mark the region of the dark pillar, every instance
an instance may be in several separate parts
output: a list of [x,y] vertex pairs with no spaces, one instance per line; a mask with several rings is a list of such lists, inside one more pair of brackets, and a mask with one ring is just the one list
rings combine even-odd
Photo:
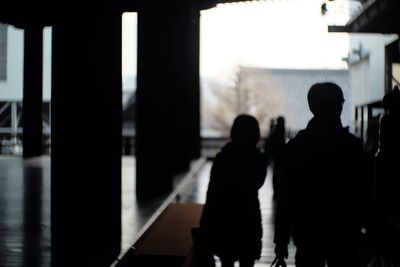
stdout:
[[354,128],[357,134],[359,131],[359,125],[358,116],[359,118],[358,111],[358,107],[356,106],[354,110]]
[[400,81],[396,81],[393,76],[393,64],[395,63],[399,63],[400,61],[400,43],[399,39],[385,46],[385,94],[393,90],[394,84],[398,83]]
[[136,182],[137,197],[144,198],[170,190],[174,173],[188,168],[191,159],[198,156],[200,148],[199,127],[199,12],[181,3],[176,6],[170,3],[157,11],[152,8],[140,10],[138,14],[138,57],[137,78],[136,165],[137,169]]
[[42,155],[43,144],[42,121],[42,77],[43,55],[43,28],[40,26],[33,26],[25,29],[24,34],[24,71],[23,94],[23,158],[32,157]]
[[99,11],[95,9],[83,14],[72,14],[70,20],[57,23],[53,28],[52,74],[52,146],[51,163],[52,185],[52,248],[53,266],[109,266],[117,257],[120,252],[121,230],[121,174],[122,120],[121,57],[121,14],[111,11]]
[[360,130],[360,134],[361,140],[364,144],[365,135],[364,132],[365,126],[364,111],[364,107],[363,105],[360,109],[361,123]]
[[189,43],[188,46],[187,57],[190,74],[188,72],[188,82],[190,90],[184,90],[187,94],[186,100],[183,101],[187,104],[188,115],[188,139],[190,146],[188,147],[189,159],[199,158],[201,153],[200,126],[200,60],[200,12],[197,10],[191,10],[189,19],[190,21],[186,32]]
[[392,66],[393,62],[393,44],[388,44],[390,45],[385,46],[385,89],[384,87],[385,93],[384,91],[385,94],[391,91],[392,90],[393,68]]

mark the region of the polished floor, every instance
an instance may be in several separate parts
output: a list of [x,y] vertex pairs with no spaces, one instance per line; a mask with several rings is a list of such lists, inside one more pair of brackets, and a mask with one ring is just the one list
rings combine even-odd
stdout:
[[[0,156],[0,267],[41,266],[51,266],[50,205],[50,158],[47,156],[26,160],[19,157],[9,156]],[[151,220],[164,204],[169,201],[177,201],[191,203],[204,203],[208,184],[211,162],[197,165],[195,173],[188,176],[176,177],[176,186],[175,195],[165,195],[146,203],[137,203],[135,196],[135,184],[134,179],[135,161],[134,157],[123,157],[122,162],[122,219],[121,256],[133,244],[148,225]],[[273,208],[270,173],[267,180],[260,192],[260,197],[262,209],[264,234],[264,245],[261,258],[256,266],[265,266],[273,261],[273,226],[272,222]],[[289,257],[289,266],[293,265],[293,257]],[[291,255],[293,255],[293,247],[291,247]]]
[[10,267],[19,266],[51,266],[50,243],[50,163],[49,158],[43,157],[24,161],[21,157],[1,156],[0,159],[0,266]]

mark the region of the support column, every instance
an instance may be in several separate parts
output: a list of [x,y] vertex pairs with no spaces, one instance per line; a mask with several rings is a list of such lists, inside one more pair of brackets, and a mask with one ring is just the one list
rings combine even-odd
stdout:
[[358,108],[357,105],[354,109],[354,129],[356,132],[357,134],[359,131],[359,127],[358,116],[359,118],[358,112]]
[[191,43],[193,44],[191,45],[192,49],[190,59],[191,59],[192,73],[191,86],[192,90],[189,91],[191,95],[192,102],[189,106],[192,112],[190,112],[191,116],[190,121],[190,141],[192,145],[189,147],[191,148],[189,154],[191,159],[195,159],[201,156],[201,118],[200,114],[201,106],[200,98],[201,100],[200,85],[200,11],[195,9],[192,13],[191,23],[191,27],[188,32],[192,34]]
[[393,49],[393,45],[392,44],[388,44],[390,45],[385,46],[385,78],[384,95],[392,90],[393,66],[392,68],[393,61],[393,57],[392,53]]
[[393,63],[399,63],[400,59],[400,45],[399,40],[397,40],[385,46],[385,94],[393,90],[394,85],[393,76]]
[[364,145],[365,136],[364,132],[365,126],[364,111],[364,107],[363,105],[360,109],[361,120],[361,124],[360,128],[361,136],[360,134],[362,142]]
[[173,175],[177,172],[188,168],[190,160],[199,155],[200,146],[199,127],[200,122],[199,109],[199,11],[181,3],[175,6],[169,3],[165,8],[160,8],[158,12],[151,8],[138,11],[138,47],[136,133],[136,189],[138,198],[145,198],[171,190]]
[[52,185],[52,248],[53,266],[110,266],[120,253],[121,231],[121,163],[122,141],[122,94],[121,71],[121,14],[111,11],[100,11],[95,9],[83,14],[74,14],[69,21],[60,22],[53,27],[52,74],[52,146],[51,163]]
[[42,118],[42,88],[43,66],[43,28],[40,26],[33,26],[31,27],[27,27],[24,32],[24,71],[23,94],[23,157],[25,158],[38,156],[42,155],[43,145]]
[[[178,71],[184,77],[178,76],[182,81],[182,86],[180,86],[177,96],[177,101],[179,101],[179,105],[176,105],[176,114],[183,116],[177,121],[176,130],[184,132],[187,144],[182,144],[182,148],[185,152],[185,157],[189,160],[200,157],[200,70],[199,66],[200,58],[200,12],[195,9],[185,10],[180,19],[176,21],[176,30],[174,38],[185,38],[180,43],[180,47],[175,48],[174,58],[181,58],[182,62]],[[185,120],[185,126],[182,130],[180,120]],[[178,144],[180,143],[178,138]]]
[[17,145],[18,141],[18,103],[16,102],[12,102],[11,105],[11,139],[12,145],[13,147]]

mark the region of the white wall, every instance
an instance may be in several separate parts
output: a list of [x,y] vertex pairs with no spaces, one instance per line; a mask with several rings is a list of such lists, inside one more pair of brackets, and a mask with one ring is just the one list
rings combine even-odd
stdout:
[[[398,36],[394,35],[372,34],[350,34],[350,54],[349,59],[354,62],[349,66],[351,78],[353,106],[354,105],[364,104],[376,101],[381,100],[384,94],[385,80],[385,46],[395,40]],[[351,52],[361,48],[362,60],[360,61],[356,55],[357,54]]]
[[7,81],[0,81],[0,101],[16,101],[22,99],[23,85],[23,31],[15,28],[10,25],[7,29]]

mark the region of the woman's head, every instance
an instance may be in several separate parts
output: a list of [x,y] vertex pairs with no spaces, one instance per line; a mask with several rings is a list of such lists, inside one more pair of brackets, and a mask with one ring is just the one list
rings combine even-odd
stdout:
[[241,114],[236,117],[233,123],[231,130],[231,139],[233,143],[239,144],[247,146],[256,146],[260,138],[260,131],[259,124],[256,118],[250,115],[245,114]]

